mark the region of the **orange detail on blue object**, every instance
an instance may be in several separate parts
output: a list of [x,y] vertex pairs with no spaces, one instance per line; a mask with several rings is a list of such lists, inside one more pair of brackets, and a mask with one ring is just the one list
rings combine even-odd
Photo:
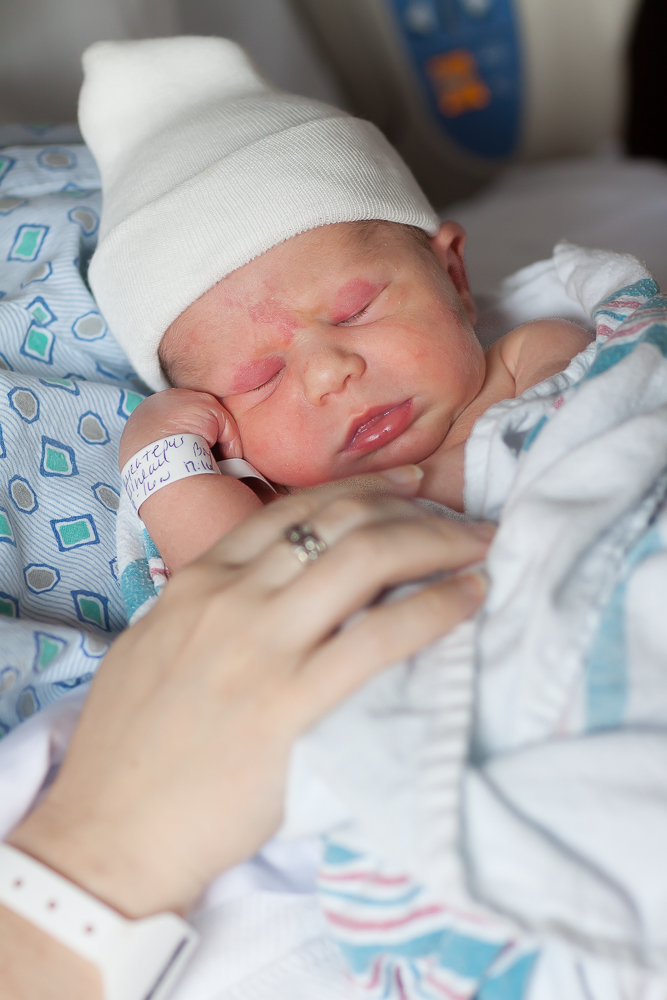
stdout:
[[434,56],[427,61],[425,68],[427,75],[435,91],[439,111],[447,117],[457,117],[466,112],[486,108],[491,102],[492,96],[491,91],[480,75],[477,60],[471,51],[464,49],[459,49]]

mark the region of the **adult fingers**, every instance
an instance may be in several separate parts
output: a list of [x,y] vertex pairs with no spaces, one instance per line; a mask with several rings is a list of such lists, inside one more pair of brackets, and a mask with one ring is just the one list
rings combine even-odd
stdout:
[[[377,523],[409,521],[418,521],[427,517],[426,512],[408,500],[393,496],[382,496],[369,500],[359,500],[346,495],[335,499],[311,516],[307,524],[292,524],[269,546],[252,561],[246,565],[246,578],[251,586],[255,585],[262,594],[284,587],[313,567],[313,562],[301,560],[298,555],[301,543],[290,541],[296,527],[299,535],[305,529],[325,544],[327,549],[333,549],[349,532]],[[320,554],[319,564],[330,565],[330,556]]]
[[373,516],[373,503],[389,497],[415,497],[423,474],[416,466],[406,466],[401,468],[340,481],[294,494],[268,506],[231,530],[210,550],[209,559],[217,565],[242,565],[253,559],[273,543],[282,538],[286,529],[293,524],[311,521],[317,513],[338,499],[347,498],[350,504],[346,518],[349,524],[358,523]]
[[338,632],[318,649],[306,662],[295,685],[295,709],[301,713],[299,721],[304,730],[312,725],[383,668],[415,653],[448,632],[462,621],[472,616],[484,599],[487,586],[486,578],[481,572],[468,572],[431,584],[403,599],[373,607],[348,628]]
[[303,571],[274,598],[271,627],[275,629],[276,641],[288,648],[299,648],[305,652],[319,643],[354,612],[368,604],[385,589],[400,583],[425,577],[439,571],[452,571],[484,559],[490,539],[488,526],[471,526],[446,518],[429,515],[413,520],[377,520],[352,530],[322,557]]

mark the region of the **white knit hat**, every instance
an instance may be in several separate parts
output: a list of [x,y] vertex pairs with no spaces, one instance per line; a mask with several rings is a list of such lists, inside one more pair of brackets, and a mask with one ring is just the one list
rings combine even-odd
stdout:
[[94,43],[82,56],[85,76],[79,103],[80,128],[102,172],[103,205],[98,246],[90,264],[89,283],[110,328],[142,379],[153,389],[167,388],[156,353],[165,330],[182,311],[226,275],[277,244],[301,232],[330,223],[377,219],[412,225],[434,234],[439,220],[404,163],[375,126],[322,103],[276,91],[260,77],[241,48],[226,39],[208,37],[181,37],[136,41]]

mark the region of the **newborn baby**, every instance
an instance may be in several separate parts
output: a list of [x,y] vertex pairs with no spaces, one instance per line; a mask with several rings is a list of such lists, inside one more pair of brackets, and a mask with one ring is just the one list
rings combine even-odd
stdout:
[[[463,448],[475,421],[491,404],[516,395],[563,368],[591,339],[585,331],[569,322],[545,319],[512,330],[484,354],[474,332],[475,310],[463,260],[464,232],[455,222],[444,223],[432,239],[418,229],[384,221],[330,224],[293,237],[231,273],[188,307],[168,328],[158,349],[163,369],[174,388],[149,397],[132,413],[121,441],[120,466],[149,443],[180,432],[201,435],[226,458],[242,456],[267,478],[290,489],[418,462],[424,474],[420,496],[463,510]],[[227,477],[202,475],[178,481],[154,494],[140,507],[140,515],[170,570],[190,561],[261,503],[249,485]]]
[[[80,127],[99,165],[104,195],[99,241],[88,272],[91,287],[110,328],[139,375],[158,394],[145,400],[130,418],[120,448],[120,467],[152,442],[185,432],[203,437],[221,458],[242,457],[268,480],[288,490],[414,463],[424,472],[421,495],[460,510],[463,502],[463,448],[475,421],[492,403],[515,395],[562,368],[589,341],[584,331],[561,321],[533,323],[511,332],[484,356],[473,329],[475,311],[463,259],[465,233],[455,222],[442,224],[404,162],[375,126],[322,103],[277,91],[261,79],[241,49],[225,39],[188,37],[94,44],[84,55],[85,79],[79,106]],[[140,515],[170,570],[186,564],[264,501],[245,483],[226,476],[191,474],[163,485],[140,504]]]

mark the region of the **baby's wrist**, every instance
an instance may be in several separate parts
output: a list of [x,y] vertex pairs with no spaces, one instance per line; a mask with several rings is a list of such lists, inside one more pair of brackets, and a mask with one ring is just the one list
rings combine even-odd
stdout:
[[183,421],[163,422],[159,424],[152,424],[147,422],[143,426],[133,427],[128,423],[121,437],[119,448],[119,466],[121,470],[133,456],[141,452],[155,442],[182,435],[194,435],[202,438],[210,449],[216,441],[210,442],[207,434],[202,433],[202,429],[193,422]]
[[206,439],[199,435],[191,434],[177,434],[152,442],[138,451],[127,460],[120,471],[123,487],[137,513],[145,501],[165,487],[180,480],[199,475],[221,475]]

